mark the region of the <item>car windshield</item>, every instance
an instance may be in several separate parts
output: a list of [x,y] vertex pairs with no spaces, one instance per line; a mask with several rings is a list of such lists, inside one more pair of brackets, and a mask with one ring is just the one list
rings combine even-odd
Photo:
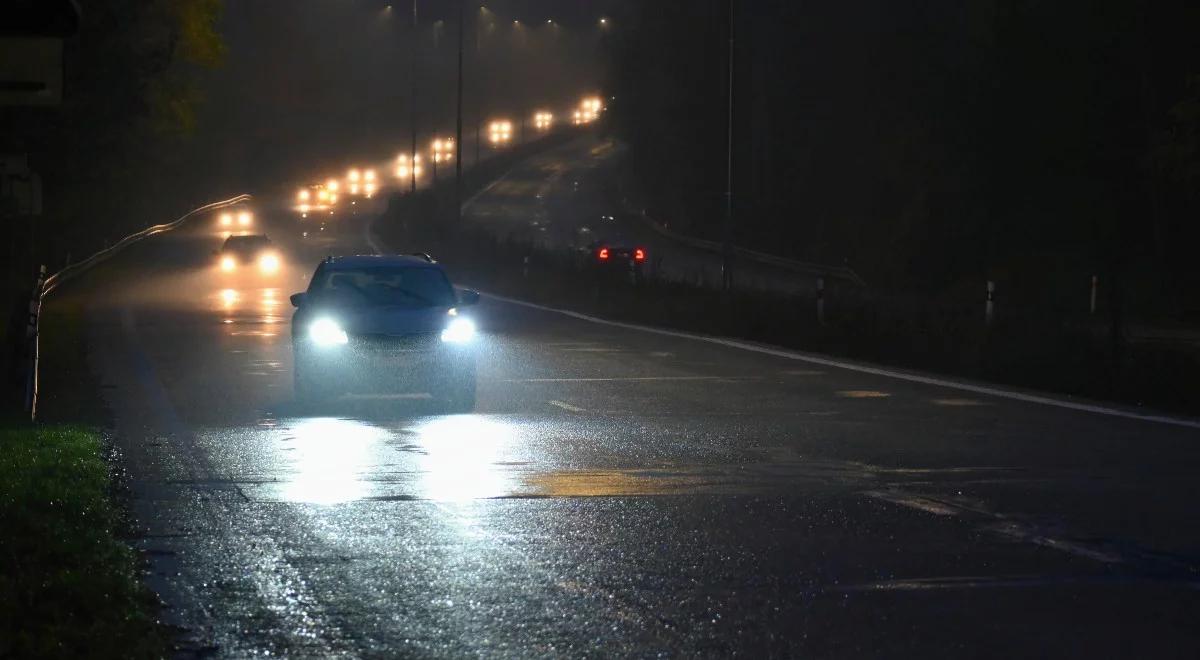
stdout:
[[325,270],[315,276],[309,290],[310,294],[323,302],[345,305],[425,307],[453,306],[456,302],[453,288],[441,270],[434,268],[412,267],[374,267],[370,268]]
[[223,250],[247,250],[264,248],[270,245],[270,240],[265,236],[257,235],[255,236],[237,236],[228,238],[224,244]]

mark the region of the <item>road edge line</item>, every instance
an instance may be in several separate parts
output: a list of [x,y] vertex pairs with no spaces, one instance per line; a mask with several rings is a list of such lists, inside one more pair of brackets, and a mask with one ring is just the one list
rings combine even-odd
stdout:
[[698,334],[601,318],[573,311],[556,308],[480,291],[483,296],[499,301],[557,314],[592,323],[653,334],[702,342],[777,357],[904,381],[1065,409],[1159,424],[1200,429],[1200,420],[1167,415],[1145,414],[1102,405],[1064,400],[1045,395],[1026,393],[988,385],[981,385],[939,377],[923,375],[803,353],[723,337]]
[[[711,336],[611,320],[488,293],[480,291],[482,295],[500,301],[558,314],[593,323],[665,336],[692,340],[814,364],[905,381],[1030,403],[1089,413],[1160,424],[1200,429],[1200,420],[1166,415],[1143,414],[1112,407],[1064,400],[1045,395],[1024,393],[995,386],[981,385],[843,361],[821,356],[807,354],[716,336]],[[514,168],[510,169],[463,203],[462,210],[474,204],[475,200],[507,177]],[[369,246],[378,254],[384,253],[373,238],[374,218],[368,224],[366,235]]]

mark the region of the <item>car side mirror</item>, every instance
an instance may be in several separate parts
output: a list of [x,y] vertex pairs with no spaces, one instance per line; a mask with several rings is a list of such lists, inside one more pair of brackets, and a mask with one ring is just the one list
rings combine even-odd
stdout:
[[307,298],[307,293],[303,292],[291,294],[290,299],[291,304],[295,307],[298,308],[302,307],[305,303]]
[[468,289],[461,289],[458,294],[459,301],[459,305],[464,306],[476,305],[480,299],[480,294],[476,291]]

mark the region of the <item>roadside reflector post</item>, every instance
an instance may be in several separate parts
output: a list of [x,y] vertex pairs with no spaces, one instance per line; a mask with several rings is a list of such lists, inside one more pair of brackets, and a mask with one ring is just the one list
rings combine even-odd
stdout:
[[1097,304],[1098,282],[1098,276],[1094,275],[1091,278],[1089,314],[1093,316],[1096,312]]
[[528,280],[529,272],[529,256],[525,256],[523,259],[523,277]]
[[41,265],[39,269],[39,275],[30,296],[26,333],[27,347],[27,368],[24,409],[30,416],[31,421],[36,415],[36,403],[38,367],[38,328],[42,296],[45,285],[46,275],[46,265]]
[[987,283],[985,313],[985,323],[989,325],[993,322],[994,314],[995,282],[990,280]]
[[819,277],[816,281],[816,302],[817,320],[820,325],[825,325],[825,281],[823,277]]

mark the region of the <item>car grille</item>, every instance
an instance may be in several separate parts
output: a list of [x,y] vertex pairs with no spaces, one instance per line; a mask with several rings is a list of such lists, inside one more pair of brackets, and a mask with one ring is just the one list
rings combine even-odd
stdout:
[[397,353],[428,352],[434,350],[439,344],[439,338],[438,333],[418,333],[414,334],[395,335],[387,334],[369,334],[357,335],[352,338],[352,342],[356,348],[364,352],[381,353]]

